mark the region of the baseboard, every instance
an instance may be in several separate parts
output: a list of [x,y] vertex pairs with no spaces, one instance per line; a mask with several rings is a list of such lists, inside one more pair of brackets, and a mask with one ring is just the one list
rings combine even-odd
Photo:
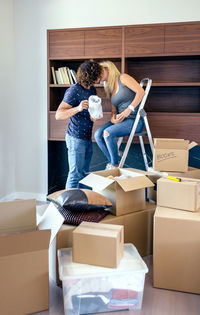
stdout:
[[14,192],[0,199],[0,202],[13,201],[11,200],[22,199],[35,199],[39,201],[46,201],[46,194],[33,193],[21,192]]

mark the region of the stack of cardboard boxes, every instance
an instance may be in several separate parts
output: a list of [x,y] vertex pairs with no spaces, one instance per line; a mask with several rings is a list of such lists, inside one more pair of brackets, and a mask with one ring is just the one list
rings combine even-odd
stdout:
[[188,141],[182,140],[158,139],[155,146],[154,165],[154,170],[166,172],[175,171],[167,174],[172,176],[168,178],[160,178],[157,182],[157,206],[154,218],[154,234],[153,257],[153,282],[155,287],[167,289],[177,290],[194,293],[200,293],[200,275],[199,271],[200,249],[200,170],[194,170],[188,171]]
[[[147,187],[153,187],[154,185],[150,179],[141,172],[133,169],[116,169],[112,170],[108,170],[91,173],[81,181],[86,185],[92,187],[92,189],[102,194],[112,202],[113,206],[111,210],[112,214],[107,215],[99,224],[112,224],[124,226],[124,242],[134,244],[141,256],[146,256],[152,254],[153,238],[153,217],[155,209],[155,204],[146,202],[146,196],[145,191]],[[72,232],[77,227],[69,225],[63,225],[57,235],[57,249],[72,247],[73,240],[72,239]],[[57,265],[57,283],[60,283],[58,273],[58,262]]]
[[35,200],[21,200],[23,201],[0,202],[0,212],[1,216],[0,227],[0,311],[1,315],[28,314],[45,310],[49,308],[49,246],[63,222],[63,218],[59,213],[53,204],[50,204],[42,216],[37,216]]

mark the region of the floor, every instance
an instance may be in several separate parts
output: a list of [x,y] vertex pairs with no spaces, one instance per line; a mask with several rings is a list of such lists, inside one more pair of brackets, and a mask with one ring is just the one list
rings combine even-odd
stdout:
[[[167,290],[159,289],[152,287],[152,256],[148,256],[144,258],[149,270],[148,274],[146,275],[144,291],[142,309],[135,311],[126,311],[110,312],[108,314],[123,315],[133,314],[136,315],[200,315],[200,295]],[[51,282],[50,287],[50,310],[46,311],[34,314],[43,315],[64,315],[62,289]],[[108,313],[98,313],[103,315]]]

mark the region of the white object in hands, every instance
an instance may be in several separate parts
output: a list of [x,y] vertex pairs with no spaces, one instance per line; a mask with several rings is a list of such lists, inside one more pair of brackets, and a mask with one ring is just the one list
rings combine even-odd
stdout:
[[89,102],[89,106],[88,110],[90,114],[91,117],[95,119],[99,119],[103,117],[103,114],[101,102],[101,98],[100,98],[96,95],[91,95],[88,100]]

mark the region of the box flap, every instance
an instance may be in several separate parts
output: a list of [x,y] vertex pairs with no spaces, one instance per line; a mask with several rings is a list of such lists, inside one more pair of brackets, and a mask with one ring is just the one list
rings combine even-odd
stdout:
[[148,178],[145,176],[136,176],[138,177],[129,178],[120,180],[116,180],[117,182],[124,191],[126,192],[134,190],[141,189],[147,187],[153,187],[154,185],[152,181]]
[[4,234],[29,231],[36,230],[37,226],[36,225],[36,202],[33,198],[29,200],[21,200],[5,202],[0,202],[0,214],[1,218],[0,223],[0,234]]
[[40,219],[40,221],[38,225],[38,229],[41,230],[51,229],[51,233],[50,244],[51,244],[57,233],[62,225],[64,221],[64,218],[57,209],[55,205],[52,203],[50,203],[43,215]]
[[50,234],[50,230],[46,230],[42,231],[37,231],[29,232],[14,234],[4,235],[0,236],[0,257],[12,255],[15,255],[28,252],[31,252],[44,249],[48,249],[49,247]]
[[189,142],[188,140],[181,139],[177,139],[159,138],[154,138],[154,148],[157,149],[167,149],[184,150],[188,150]]
[[103,190],[112,184],[113,184],[114,180],[108,178],[103,176],[97,175],[93,173],[90,173],[90,174],[81,180],[80,183],[81,183],[93,188],[94,186],[95,190],[99,190],[99,191]]
[[41,219],[41,218],[49,205],[49,203],[47,203],[40,205],[36,205],[36,219],[37,225],[38,225]]

